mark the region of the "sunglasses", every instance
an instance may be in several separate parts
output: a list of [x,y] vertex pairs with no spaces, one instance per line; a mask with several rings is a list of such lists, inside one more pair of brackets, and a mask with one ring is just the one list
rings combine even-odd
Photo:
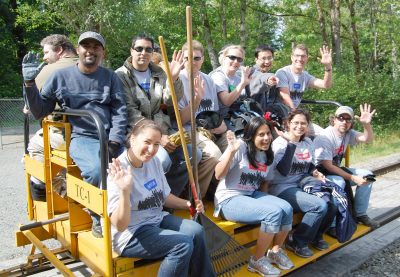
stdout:
[[[195,57],[193,57],[193,60],[195,61],[199,61],[203,58],[199,56]],[[188,57],[184,57],[184,60],[187,61],[188,61]]]
[[232,55],[225,56],[231,60],[231,61],[238,60],[236,61],[240,63],[243,62],[243,58]]
[[341,122],[351,123],[353,122],[353,119],[351,118],[341,116],[337,116],[336,119]]
[[153,52],[153,48],[149,47],[143,47],[140,46],[132,48],[137,52],[141,53],[144,49],[146,53],[151,53]]

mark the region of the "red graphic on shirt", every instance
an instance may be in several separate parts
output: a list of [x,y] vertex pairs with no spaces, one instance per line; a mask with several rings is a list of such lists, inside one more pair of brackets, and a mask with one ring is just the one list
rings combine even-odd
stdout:
[[344,152],[344,145],[342,144],[339,148],[335,149],[335,153],[336,155],[340,154]]
[[267,170],[267,165],[259,163],[257,163],[258,168],[256,168],[250,164],[249,165],[249,169],[254,170],[260,171],[262,172],[266,172]]
[[310,152],[306,151],[308,152],[302,153],[296,153],[296,156],[298,160],[306,160],[310,158]]

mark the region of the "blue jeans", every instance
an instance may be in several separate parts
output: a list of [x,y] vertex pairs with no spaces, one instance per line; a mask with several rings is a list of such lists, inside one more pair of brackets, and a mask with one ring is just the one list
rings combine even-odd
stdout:
[[[168,183],[171,189],[171,193],[178,197],[181,194],[187,184],[189,179],[184,156],[183,150],[181,146],[178,146],[173,153],[169,153],[162,147],[160,147],[156,155],[159,159],[163,167],[164,172]],[[201,149],[197,149],[197,163],[199,163],[202,157]],[[191,144],[188,144],[187,147],[189,154],[189,158],[192,163],[192,157],[191,153],[192,149]]]
[[[89,183],[97,187],[100,187],[101,177],[100,150],[100,143],[98,139],[84,136],[80,136],[72,139],[70,143],[69,151],[71,157],[75,163],[81,171],[81,175],[84,180]],[[118,157],[123,151],[125,146],[121,146],[118,153]],[[108,166],[108,164],[105,165]]]
[[[354,204],[357,218],[359,216],[366,215],[368,207],[372,186],[372,182],[368,184],[363,186],[357,186],[355,195],[354,200]],[[327,175],[327,179],[335,183],[343,189],[345,188],[345,180],[341,176],[333,175]],[[354,175],[363,176],[370,174],[372,174],[372,172],[366,169],[348,168]],[[356,186],[357,184],[351,181],[350,182],[351,186]]]
[[279,194],[278,197],[283,199],[290,203],[295,213],[299,212],[303,213],[302,221],[298,224],[293,234],[293,240],[297,246],[302,247],[306,246],[309,242],[316,241],[322,238],[323,233],[327,231],[336,215],[337,209],[336,201],[332,200],[328,203],[323,199],[311,194],[306,193],[302,189],[295,187],[291,187]]
[[235,196],[224,201],[220,204],[221,206],[222,215],[225,219],[238,222],[250,224],[256,224],[261,223],[261,231],[268,233],[277,233],[281,231],[288,231],[292,229],[293,210],[289,203],[277,197],[256,190],[251,196],[245,196],[243,195]]
[[188,276],[190,267],[191,276],[203,276],[201,277],[215,276],[208,254],[206,247],[203,227],[194,221],[180,218],[173,215],[166,215],[163,219],[159,227],[147,225],[140,227],[135,233],[122,252],[120,256],[141,258],[148,259],[156,259],[164,257],[158,272],[158,277],[164,277],[169,276],[173,277],[178,276]]
[[72,139],[70,143],[69,151],[71,157],[75,163],[81,171],[81,175],[85,181],[97,187],[99,187],[101,175],[100,158],[100,144],[98,139],[83,136],[79,136]]

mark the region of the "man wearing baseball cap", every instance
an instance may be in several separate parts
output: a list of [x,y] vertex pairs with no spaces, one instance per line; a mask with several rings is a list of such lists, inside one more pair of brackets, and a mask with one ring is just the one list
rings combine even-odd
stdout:
[[[347,106],[342,106],[337,109],[331,126],[327,127],[320,135],[316,137],[314,141],[315,147],[315,153],[318,166],[326,175],[327,179],[332,181],[344,189],[346,180],[353,186],[357,186],[354,201],[355,214],[358,222],[373,228],[379,227],[379,223],[367,216],[367,210],[373,182],[375,177],[369,170],[356,168],[349,168],[341,167],[341,163],[346,149],[348,145],[355,145],[361,143],[370,143],[373,139],[373,132],[371,124],[372,118],[376,110],[371,111],[371,104],[360,105],[360,116],[354,116],[354,112],[352,108]],[[363,132],[359,132],[353,129],[354,118],[357,118],[363,126]]]
[[[109,142],[109,156],[115,158],[122,152],[127,126],[125,99],[118,76],[112,71],[101,66],[105,51],[105,40],[99,33],[89,31],[80,35],[78,42],[77,52],[79,56],[79,60],[77,64],[57,71],[47,80],[42,89],[40,95],[35,82],[39,60],[35,54],[24,58],[22,66],[22,72],[24,80],[24,98],[35,118],[41,118],[53,112],[56,104],[65,109],[82,109],[89,110],[97,114],[100,118],[108,136]],[[69,122],[73,125],[69,150],[71,157],[81,170],[81,174],[85,181],[95,186],[100,186],[100,144],[95,124],[89,120],[78,117],[70,117]],[[92,232],[95,237],[102,237],[102,231],[98,215],[91,213],[93,222]]]

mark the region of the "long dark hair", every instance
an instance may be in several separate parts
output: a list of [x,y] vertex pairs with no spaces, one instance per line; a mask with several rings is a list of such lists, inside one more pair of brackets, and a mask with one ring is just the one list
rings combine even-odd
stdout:
[[[287,126],[287,130],[289,130],[289,127],[290,123],[295,116],[298,115],[304,115],[308,124],[307,128],[308,126],[308,129],[311,122],[311,118],[310,114],[307,110],[303,109],[297,109],[293,111],[291,111],[288,115],[288,116],[286,120]],[[305,134],[304,134],[300,137],[300,141],[301,141],[305,138]]]
[[[247,155],[249,162],[253,167],[258,168],[256,160],[256,153],[257,149],[254,143],[254,139],[256,135],[258,128],[263,125],[267,125],[272,132],[272,128],[268,121],[266,120],[262,117],[253,117],[246,125],[244,129],[243,141],[245,141],[247,145]],[[271,147],[270,146],[266,152],[265,150],[266,158],[266,165],[271,165],[273,161],[273,152]]]

